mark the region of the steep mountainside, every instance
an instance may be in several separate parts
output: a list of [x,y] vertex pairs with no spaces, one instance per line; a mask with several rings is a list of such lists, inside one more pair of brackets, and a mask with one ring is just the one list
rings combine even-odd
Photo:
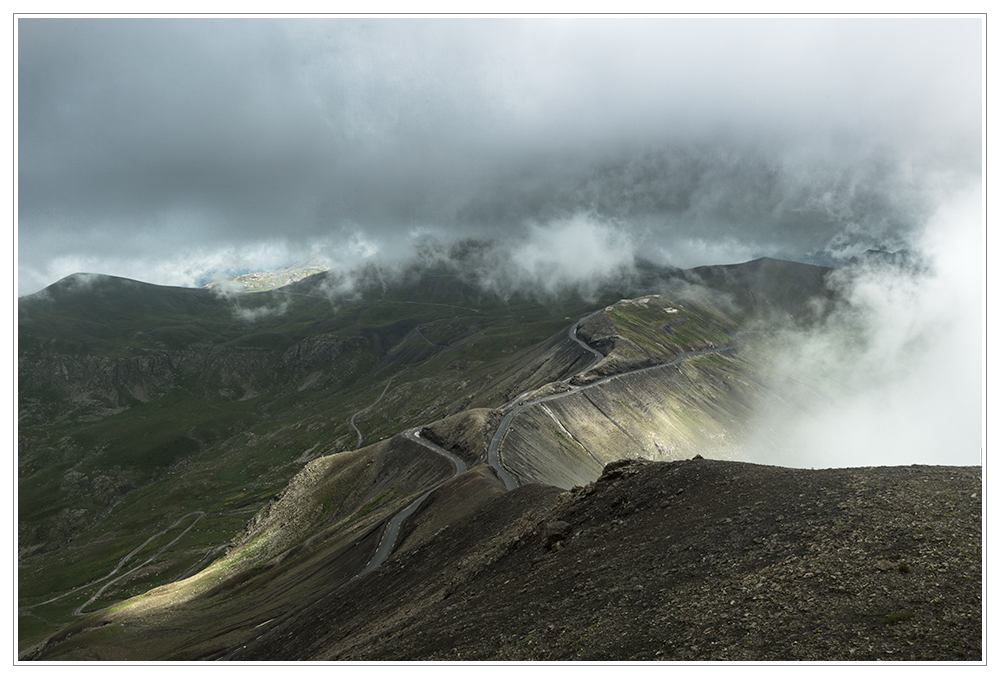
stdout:
[[[768,335],[742,332],[785,316],[803,323],[828,300],[821,269],[771,261],[697,272],[644,272],[645,295],[610,289],[601,301],[504,298],[483,294],[448,267],[394,273],[368,270],[350,284],[326,272],[275,291],[234,296],[152,286],[106,277],[74,276],[19,304],[19,646],[27,659],[188,659],[839,658],[847,641],[860,657],[890,657],[906,640],[908,657],[971,659],[977,656],[979,539],[978,469],[848,470],[809,473],[735,463],[758,406],[777,396],[767,371]],[[806,608],[816,636],[776,639],[744,585],[798,578],[800,559],[819,550],[824,570],[812,569],[807,582],[872,594],[866,607],[843,607],[836,598],[789,586],[773,605]],[[655,596],[673,598],[714,642],[676,634],[682,619],[654,604]],[[730,596],[745,625],[722,623],[720,592]],[[874,582],[870,564],[921,576]],[[891,538],[889,546],[864,534],[873,515]],[[711,579],[693,576],[709,562],[730,564]],[[631,640],[627,643],[596,642],[599,628]],[[755,629],[766,631],[761,644],[744,638]],[[870,504],[867,489],[893,501]],[[713,278],[720,290],[692,285]],[[947,603],[938,577],[947,570]],[[625,464],[619,458],[666,461]]]

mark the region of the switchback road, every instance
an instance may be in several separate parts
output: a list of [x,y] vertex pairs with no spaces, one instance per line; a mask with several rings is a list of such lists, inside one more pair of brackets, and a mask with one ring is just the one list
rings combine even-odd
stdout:
[[[488,462],[509,491],[520,485],[516,478],[503,467],[501,453],[502,443],[516,416],[529,406],[559,399],[575,393],[596,387],[619,378],[669,367],[693,357],[720,353],[736,349],[742,346],[737,332],[734,336],[735,344],[704,350],[687,352],[669,362],[610,375],[585,385],[571,386],[568,390],[542,397],[529,401],[521,400],[505,415],[491,441],[488,448],[487,457]],[[576,323],[570,330],[570,337],[597,357],[591,364],[563,381],[567,385],[575,377],[588,371],[604,358],[603,354],[585,343],[577,337],[578,324],[590,316],[586,316]]]

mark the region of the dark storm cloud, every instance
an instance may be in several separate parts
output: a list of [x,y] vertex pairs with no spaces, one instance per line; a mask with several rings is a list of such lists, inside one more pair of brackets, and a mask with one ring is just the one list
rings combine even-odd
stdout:
[[309,182],[321,159],[315,149],[323,144],[323,127],[296,92],[282,37],[270,23],[155,20],[38,20],[20,22],[19,89],[21,212],[26,221],[40,214],[75,215],[87,225],[128,220],[139,225],[158,214],[203,210],[229,228],[256,212],[277,216],[317,191]]
[[666,19],[634,20],[41,19],[18,20],[19,220],[21,292],[28,292],[80,268],[162,282],[191,285],[213,270],[275,267],[308,255],[346,266],[373,253],[400,254],[429,234],[445,240],[474,235],[506,238],[517,253],[532,245],[559,250],[559,239],[590,239],[575,250],[592,253],[607,243],[681,266],[768,255],[796,258],[848,256],[863,248],[910,246],[948,193],[979,178],[981,139],[981,24],[975,19]]

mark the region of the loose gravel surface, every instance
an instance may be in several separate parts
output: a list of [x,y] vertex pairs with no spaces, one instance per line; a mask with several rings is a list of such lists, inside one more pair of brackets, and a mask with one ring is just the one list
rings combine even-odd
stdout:
[[[982,484],[980,467],[890,467],[824,470],[799,470],[699,459],[667,463],[621,461],[608,465],[598,482],[566,491],[531,485],[490,499],[468,517],[440,529],[420,545],[396,554],[380,568],[352,584],[282,633],[250,645],[233,660],[501,660],[976,661],[982,660]],[[434,516],[433,502],[410,520],[430,524]]]

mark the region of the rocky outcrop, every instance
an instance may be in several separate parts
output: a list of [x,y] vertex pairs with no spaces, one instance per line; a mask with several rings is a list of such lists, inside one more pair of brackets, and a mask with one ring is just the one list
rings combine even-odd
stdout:
[[485,458],[490,439],[500,420],[499,413],[490,409],[472,409],[437,421],[422,428],[421,435],[430,441],[452,452],[470,464]]
[[[233,659],[548,661],[769,661],[978,660],[982,659],[981,514],[979,468],[914,467],[825,470],[797,470],[709,460],[611,464],[596,482],[557,496],[510,493],[385,568],[285,627],[282,639],[263,639]],[[487,527],[510,511],[521,501],[522,532],[500,550]],[[479,564],[465,578],[463,564]]]

